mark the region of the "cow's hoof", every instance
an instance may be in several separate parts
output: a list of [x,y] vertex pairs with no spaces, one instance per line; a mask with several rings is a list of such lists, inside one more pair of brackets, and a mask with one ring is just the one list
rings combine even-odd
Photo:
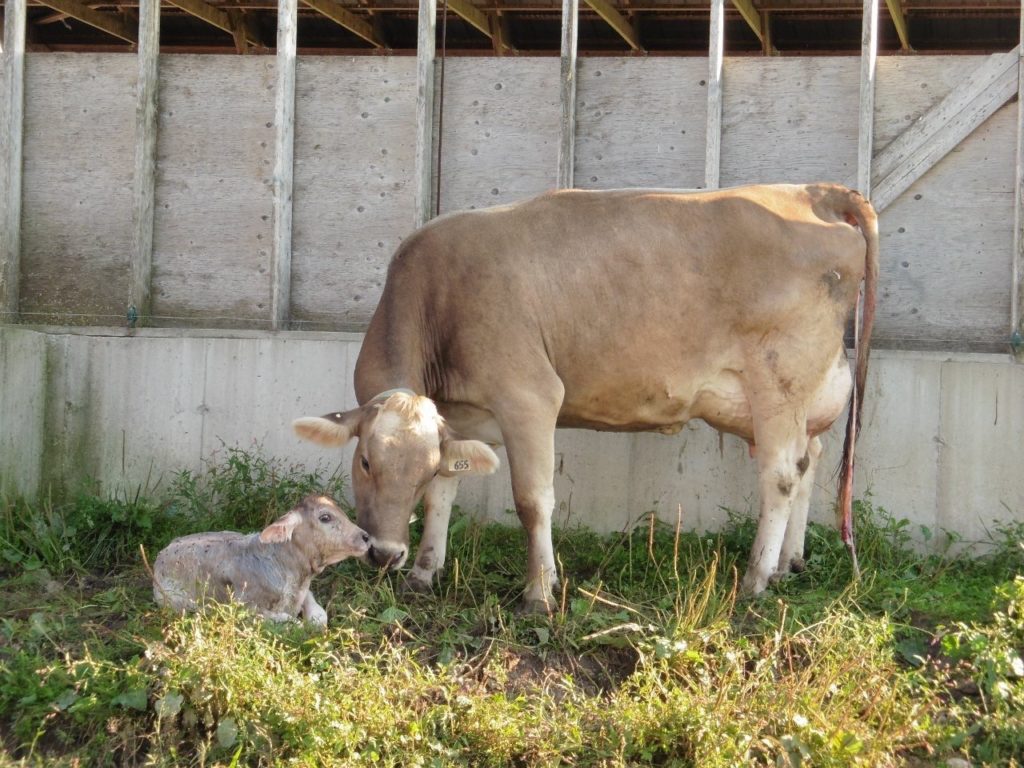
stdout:
[[739,590],[739,597],[746,599],[757,598],[765,589],[768,583],[768,579],[759,576],[748,571],[741,582]]
[[545,615],[550,616],[556,608],[556,602],[552,599],[528,599],[524,598],[515,611],[520,615],[528,616]]
[[791,561],[789,569],[793,573],[799,574],[802,573],[806,570],[806,564],[804,558],[795,558]]
[[433,577],[424,577],[412,572],[400,581],[400,589],[404,592],[416,594],[430,594],[433,590]]

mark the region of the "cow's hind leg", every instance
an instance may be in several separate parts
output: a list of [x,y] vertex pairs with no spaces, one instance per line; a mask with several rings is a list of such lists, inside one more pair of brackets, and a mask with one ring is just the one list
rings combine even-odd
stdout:
[[423,533],[414,564],[408,578],[408,586],[415,591],[430,591],[435,575],[441,571],[445,563],[449,520],[459,484],[459,478],[438,475],[429,484],[424,495],[424,524]]
[[785,537],[803,475],[799,468],[808,452],[805,415],[776,402],[772,407],[758,408],[755,404],[754,427],[759,473],[760,511],[758,526],[747,569],[741,584],[741,591],[746,595],[756,595],[763,591],[778,567]]
[[781,576],[789,572],[802,572],[804,568],[804,552],[806,525],[818,460],[822,451],[821,441],[817,436],[809,439],[806,455],[796,466],[801,475],[798,488],[786,529],[778,565],[777,573]]

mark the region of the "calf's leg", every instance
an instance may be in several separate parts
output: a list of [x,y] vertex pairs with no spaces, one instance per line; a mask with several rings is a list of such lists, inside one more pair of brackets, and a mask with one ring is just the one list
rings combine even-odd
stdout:
[[326,627],[328,618],[326,611],[323,607],[318,604],[311,590],[307,589],[301,606],[300,613],[304,620],[314,625],[321,627]]

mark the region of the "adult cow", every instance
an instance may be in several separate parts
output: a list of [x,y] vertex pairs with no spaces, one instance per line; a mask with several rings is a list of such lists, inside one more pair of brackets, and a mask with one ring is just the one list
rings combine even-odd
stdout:
[[[528,538],[527,605],[547,604],[557,579],[551,534],[555,427],[674,433],[695,417],[747,440],[758,462],[761,518],[741,589],[748,594],[760,593],[774,574],[802,567],[804,529],[822,433],[842,414],[852,387],[843,331],[865,279],[865,310],[857,362],[855,398],[864,387],[877,279],[878,242],[876,213],[860,195],[839,185],[756,185],[703,193],[656,190],[561,191],[509,205],[442,216],[415,232],[396,252],[355,368],[358,409],[295,421],[298,434],[323,444],[341,445],[358,436],[352,472],[358,522],[375,540],[369,557],[381,567],[399,568],[408,558],[410,513],[422,497],[425,509],[423,538],[409,580],[427,588],[444,562],[449,514],[460,476],[493,472],[499,461],[489,445],[506,445],[516,510]],[[841,494],[848,519],[853,444],[859,407],[851,408]]]

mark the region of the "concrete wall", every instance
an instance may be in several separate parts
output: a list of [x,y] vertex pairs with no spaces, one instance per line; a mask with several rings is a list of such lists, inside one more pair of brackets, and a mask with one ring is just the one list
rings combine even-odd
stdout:
[[[129,337],[116,330],[107,334],[0,327],[0,347],[5,363],[0,373],[0,486],[31,495],[55,487],[73,487],[88,476],[99,480],[104,490],[155,488],[180,469],[198,470],[227,446],[260,447],[265,453],[309,466],[349,468],[350,452],[325,451],[291,435],[291,419],[355,406],[351,377],[361,338],[357,334],[232,332],[148,330]],[[858,459],[857,494],[918,525],[957,532],[969,540],[981,540],[996,520],[1024,520],[1024,368],[998,355],[948,355],[879,350],[873,356]],[[756,510],[756,471],[743,442],[694,422],[674,437],[651,434],[627,435],[563,430],[556,437],[558,519],[609,531],[627,528],[652,509],[672,524],[680,504],[686,529],[715,530],[727,519],[726,510]],[[506,469],[493,478],[465,480],[457,503],[508,523],[513,503]],[[827,438],[812,515],[828,522],[841,437],[838,425]]]
[[[156,325],[262,329],[269,327],[275,72],[271,57],[175,55],[161,59],[153,270],[153,304]],[[376,306],[391,253],[412,228],[416,81],[412,58],[303,56],[296,65],[292,327],[307,330],[362,330]],[[128,306],[136,59],[118,54],[29,54],[26,71],[25,183],[21,305],[24,323],[116,325]],[[1009,338],[1017,107],[1005,105],[889,207],[881,216],[882,264],[876,347],[1001,352]],[[721,176],[723,185],[771,181],[852,180],[856,174],[859,74],[858,57],[734,58],[725,60]],[[447,62],[439,170],[442,212],[506,202],[547,190],[555,184],[559,133],[559,64],[555,58],[455,58]],[[579,62],[575,177],[585,189],[635,186],[696,187],[703,181],[708,63],[702,58],[585,58]],[[915,56],[878,59],[875,149],[879,152],[983,61],[984,57]]]

